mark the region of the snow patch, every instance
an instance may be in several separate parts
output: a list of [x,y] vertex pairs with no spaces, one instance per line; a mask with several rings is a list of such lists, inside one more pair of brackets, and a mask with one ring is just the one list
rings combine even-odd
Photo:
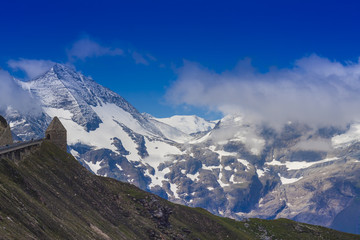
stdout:
[[220,171],[218,180],[217,180],[219,184],[222,188],[230,186],[230,184],[224,183],[222,180],[222,172]]
[[74,157],[78,159],[80,156],[80,154],[76,151],[73,149],[71,149],[70,152]]
[[319,161],[311,162],[299,161],[280,163],[282,162],[276,161],[274,158],[272,162],[265,163],[266,165],[279,166],[287,166],[285,167],[289,170],[296,170],[308,168],[312,166],[317,164],[339,160],[339,158],[335,157],[331,158],[327,158]]
[[14,121],[9,123],[11,129],[12,128],[13,128],[19,125],[22,125],[27,121],[24,119],[16,121]]
[[187,174],[186,176],[192,180],[194,182],[198,179],[199,173],[199,172],[194,173],[196,174]]
[[122,167],[118,164],[116,164],[116,167],[121,171],[123,171]]
[[238,181],[234,181],[234,175],[235,177],[234,173],[233,176],[232,174],[229,180],[229,182],[231,182],[235,184],[239,184],[244,182],[241,181],[240,182]]
[[102,160],[95,163],[95,164],[91,162],[88,162],[84,161],[89,167],[91,169],[92,173],[93,171],[96,175],[99,169],[100,171],[101,167],[101,163],[104,161]]
[[242,159],[239,159],[237,160],[247,168],[246,171],[250,169],[251,164],[246,160]]
[[172,191],[175,198],[179,198],[179,196],[177,192],[178,190],[178,186],[176,184],[172,183],[170,183],[170,190]]
[[210,170],[211,171],[215,169],[220,169],[220,166],[208,166],[202,165],[202,169],[206,170]]
[[230,166],[227,166],[223,169],[230,171],[232,170]]
[[282,177],[280,173],[278,173],[278,175],[280,178],[282,184],[291,184],[296,182],[302,179],[304,177],[294,178],[288,178]]
[[187,134],[189,134],[211,130],[215,125],[215,123],[207,121],[204,119],[194,115],[192,116],[184,116],[176,115],[169,118],[153,118],[158,121],[162,122],[175,128]]
[[259,178],[260,178],[265,175],[265,173],[269,171],[269,169],[268,168],[264,168],[264,170],[260,169],[256,169],[256,172]]
[[286,164],[282,163],[281,162],[274,159],[270,162],[266,162],[265,164],[267,165],[278,166],[284,165]]
[[172,154],[181,154],[182,152],[176,147],[164,142],[153,140],[151,141],[147,139],[145,139],[145,145],[149,154],[150,155],[143,160],[143,161],[148,164],[155,169],[155,174],[153,175],[149,174],[149,171],[145,172],[147,176],[151,177],[151,183],[149,186],[150,188],[155,186],[157,185],[162,186],[162,181],[166,181],[165,174],[169,173],[171,169],[167,168],[166,168],[161,171],[158,170],[158,168],[161,163],[165,163],[167,161],[173,161]]

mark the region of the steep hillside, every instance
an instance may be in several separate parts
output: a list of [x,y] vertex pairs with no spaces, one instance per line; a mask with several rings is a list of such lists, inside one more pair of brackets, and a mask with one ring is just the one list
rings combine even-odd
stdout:
[[127,183],[122,183],[110,178],[99,177],[90,173],[84,168],[70,155],[60,150],[50,143],[44,142],[38,151],[21,161],[16,163],[8,159],[0,158],[0,239],[358,239],[359,236],[343,233],[321,227],[298,223],[283,219],[269,221],[265,220],[253,219],[241,222],[215,216],[206,211],[199,208],[195,209],[171,203],[152,194],[143,191]]

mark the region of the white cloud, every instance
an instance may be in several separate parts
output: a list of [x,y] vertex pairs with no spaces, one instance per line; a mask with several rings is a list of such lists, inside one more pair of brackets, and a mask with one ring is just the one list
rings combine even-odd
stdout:
[[266,122],[275,126],[279,126],[289,121],[298,122],[319,126],[326,125],[343,125],[355,120],[360,120],[360,62],[344,64],[314,55],[297,60],[292,68],[272,70],[266,73],[259,73],[252,66],[249,60],[241,61],[233,70],[217,73],[194,63],[185,61],[183,66],[178,72],[178,78],[167,92],[166,97],[168,101],[174,104],[185,104],[200,107],[206,107],[212,110],[220,111],[225,114],[232,113],[240,113],[250,120]]
[[22,113],[29,113],[35,115],[40,113],[40,105],[37,100],[32,98],[29,93],[21,88],[10,75],[9,73],[3,70],[0,70],[0,111],[4,112],[10,106]]
[[145,57],[139,53],[135,51],[132,54],[132,58],[134,59],[136,64],[140,64],[149,65],[149,61],[145,59]]
[[330,139],[326,139],[320,138],[318,139],[310,139],[302,140],[296,144],[293,148],[296,149],[304,150],[317,151],[329,151],[333,149],[332,144]]
[[8,65],[14,70],[20,70],[25,72],[28,77],[28,78],[32,79],[38,76],[39,76],[49,70],[55,63],[49,60],[42,60],[26,59],[22,59],[18,60],[10,60],[8,61]]
[[149,54],[144,54],[139,52],[132,49],[126,49],[126,53],[123,49],[118,48],[114,48],[103,46],[98,43],[87,36],[82,38],[74,43],[71,48],[67,50],[67,54],[70,61],[79,60],[84,60],[88,58],[94,57],[105,56],[124,56],[131,57],[135,62],[137,64],[149,65],[151,61],[152,62],[158,61],[155,57]]
[[[142,54],[136,51],[133,51],[131,55],[133,59],[134,59],[136,64],[140,64],[149,65],[151,61],[152,62],[156,62],[158,60],[155,57],[149,54]],[[130,50],[129,52],[131,52]]]
[[146,57],[150,60],[155,62],[156,60],[157,62],[157,58],[156,58],[150,54],[146,54]]
[[70,60],[80,59],[81,60],[85,60],[86,58],[104,56],[106,55],[111,56],[120,56],[124,54],[124,50],[117,48],[113,48],[101,46],[101,45],[87,37],[85,37],[75,42],[72,46],[67,52]]

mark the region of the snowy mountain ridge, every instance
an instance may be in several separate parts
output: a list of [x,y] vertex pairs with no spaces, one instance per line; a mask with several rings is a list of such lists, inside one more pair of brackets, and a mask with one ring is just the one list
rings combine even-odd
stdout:
[[179,115],[174,115],[174,116],[167,118],[153,118],[156,120],[164,123],[178,129],[179,130],[187,134],[192,134],[200,132],[205,132],[210,130],[213,129],[216,124],[216,123],[208,121],[204,119],[194,115],[189,116]]
[[56,65],[43,75],[28,82],[19,82],[33,97],[39,99],[43,112],[39,117],[35,117],[21,114],[9,106],[7,111],[3,113],[12,127],[13,133],[23,140],[42,136],[45,129],[52,117],[58,116],[68,132],[68,149],[83,165],[96,174],[131,183],[172,201],[195,207],[202,207],[216,214],[239,219],[246,217],[260,217],[269,219],[283,217],[320,225],[338,227],[344,212],[357,207],[356,199],[360,196],[360,146],[360,124],[352,124],[349,129],[326,128],[315,129],[305,125],[288,123],[279,131],[247,121],[240,115],[227,115],[216,124],[194,116],[175,116],[168,118],[156,118],[148,114],[141,114],[122,97],[72,69],[60,64]]

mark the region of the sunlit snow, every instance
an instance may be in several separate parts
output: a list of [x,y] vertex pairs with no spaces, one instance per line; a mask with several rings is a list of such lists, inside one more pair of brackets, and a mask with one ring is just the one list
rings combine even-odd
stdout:
[[86,162],[86,161],[84,162],[88,165],[92,172],[94,172],[96,175],[99,169],[100,171],[101,166],[100,166],[103,161],[103,160],[96,162],[95,164],[91,162]]
[[178,190],[178,186],[176,184],[170,183],[170,189],[173,193],[175,198],[179,198],[179,196],[177,192]]
[[174,146],[172,146],[169,144],[159,141],[150,141],[146,139],[146,145],[149,156],[144,159],[143,161],[148,164],[155,169],[155,176],[148,173],[146,175],[150,177],[151,179],[151,183],[148,187],[153,187],[157,185],[162,186],[162,181],[166,179],[165,178],[164,175],[169,172],[170,172],[170,168],[164,169],[162,170],[164,171],[160,171],[159,172],[158,167],[161,163],[165,163],[167,161],[172,161],[171,153],[172,154],[180,154],[182,153],[179,149]]
[[282,184],[291,184],[296,182],[302,179],[304,177],[294,178],[288,178],[282,177],[280,173],[278,173],[278,175],[280,178]]
[[288,162],[282,163],[274,159],[272,160],[274,161],[265,163],[266,165],[279,166],[287,166],[285,167],[289,170],[296,170],[308,168],[314,165],[322,163],[334,161],[339,160],[339,158],[335,157],[331,158],[327,158],[319,161],[312,162],[298,161]]
[[246,167],[246,171],[248,171],[249,170],[251,165],[247,160],[243,159],[238,159],[238,161]]
[[187,174],[186,176],[192,180],[192,181],[196,181],[198,179],[199,173],[199,172],[194,173],[196,174]]
[[215,125],[215,123],[207,121],[204,119],[197,116],[182,116],[176,115],[169,118],[154,118],[159,121],[167,124],[175,128],[176,128],[185,133],[188,134],[206,131],[211,130]]
[[123,171],[122,167],[118,164],[116,164],[116,167],[121,171]]

